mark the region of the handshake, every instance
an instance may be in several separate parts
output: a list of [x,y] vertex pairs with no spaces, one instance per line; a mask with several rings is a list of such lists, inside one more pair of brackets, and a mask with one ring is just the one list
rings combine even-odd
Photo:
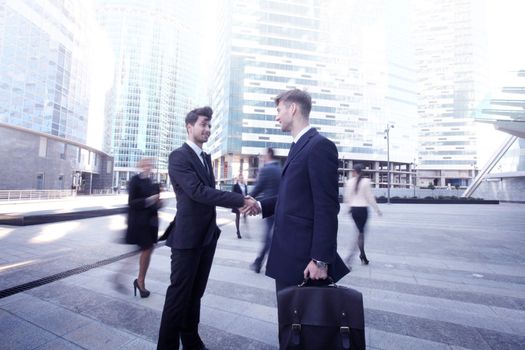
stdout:
[[262,210],[259,204],[253,197],[249,196],[245,196],[244,201],[244,205],[241,209],[240,207],[239,210],[242,214],[252,216],[260,214]]

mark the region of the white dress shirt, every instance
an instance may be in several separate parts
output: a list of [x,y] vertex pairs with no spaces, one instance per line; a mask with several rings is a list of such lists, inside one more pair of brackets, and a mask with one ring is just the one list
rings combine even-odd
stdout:
[[186,140],[186,142],[192,149],[197,155],[201,161],[204,167],[205,166],[206,168],[205,161],[201,154],[203,151],[201,148],[191,141],[190,140]]
[[307,131],[309,131],[312,127],[309,125],[304,128],[297,134],[293,140],[293,141],[296,145],[297,143],[302,135],[303,136]]

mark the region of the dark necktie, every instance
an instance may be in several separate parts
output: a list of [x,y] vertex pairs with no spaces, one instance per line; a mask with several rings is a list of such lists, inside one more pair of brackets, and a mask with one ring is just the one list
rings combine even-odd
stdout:
[[205,169],[208,175],[209,173],[209,171],[207,163],[206,153],[203,150],[201,153],[201,156],[203,160],[203,164]]

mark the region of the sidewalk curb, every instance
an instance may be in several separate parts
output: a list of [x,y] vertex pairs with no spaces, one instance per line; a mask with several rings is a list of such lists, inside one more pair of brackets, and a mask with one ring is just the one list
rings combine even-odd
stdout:
[[0,214],[0,225],[20,226],[24,226],[42,224],[74,220],[119,214],[127,213],[128,209],[127,205],[122,207],[119,207],[107,209],[81,210],[62,213],[38,214]]

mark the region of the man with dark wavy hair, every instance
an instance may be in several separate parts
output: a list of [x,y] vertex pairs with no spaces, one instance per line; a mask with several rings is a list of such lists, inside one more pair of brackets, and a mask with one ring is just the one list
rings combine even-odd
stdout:
[[211,128],[210,122],[213,112],[209,106],[190,111],[185,120],[189,139],[181,147],[173,151],[169,157],[169,174],[176,195],[177,209],[175,224],[165,244],[171,248],[171,283],[167,290],[165,303],[162,316],[157,349],[179,349],[180,340],[185,350],[202,350],[207,349],[198,333],[201,300],[206,287],[220,231],[216,223],[216,206],[231,208],[239,208],[253,203],[253,199],[246,199],[241,194],[215,189],[215,180],[210,157],[202,149],[204,143],[208,141]]

